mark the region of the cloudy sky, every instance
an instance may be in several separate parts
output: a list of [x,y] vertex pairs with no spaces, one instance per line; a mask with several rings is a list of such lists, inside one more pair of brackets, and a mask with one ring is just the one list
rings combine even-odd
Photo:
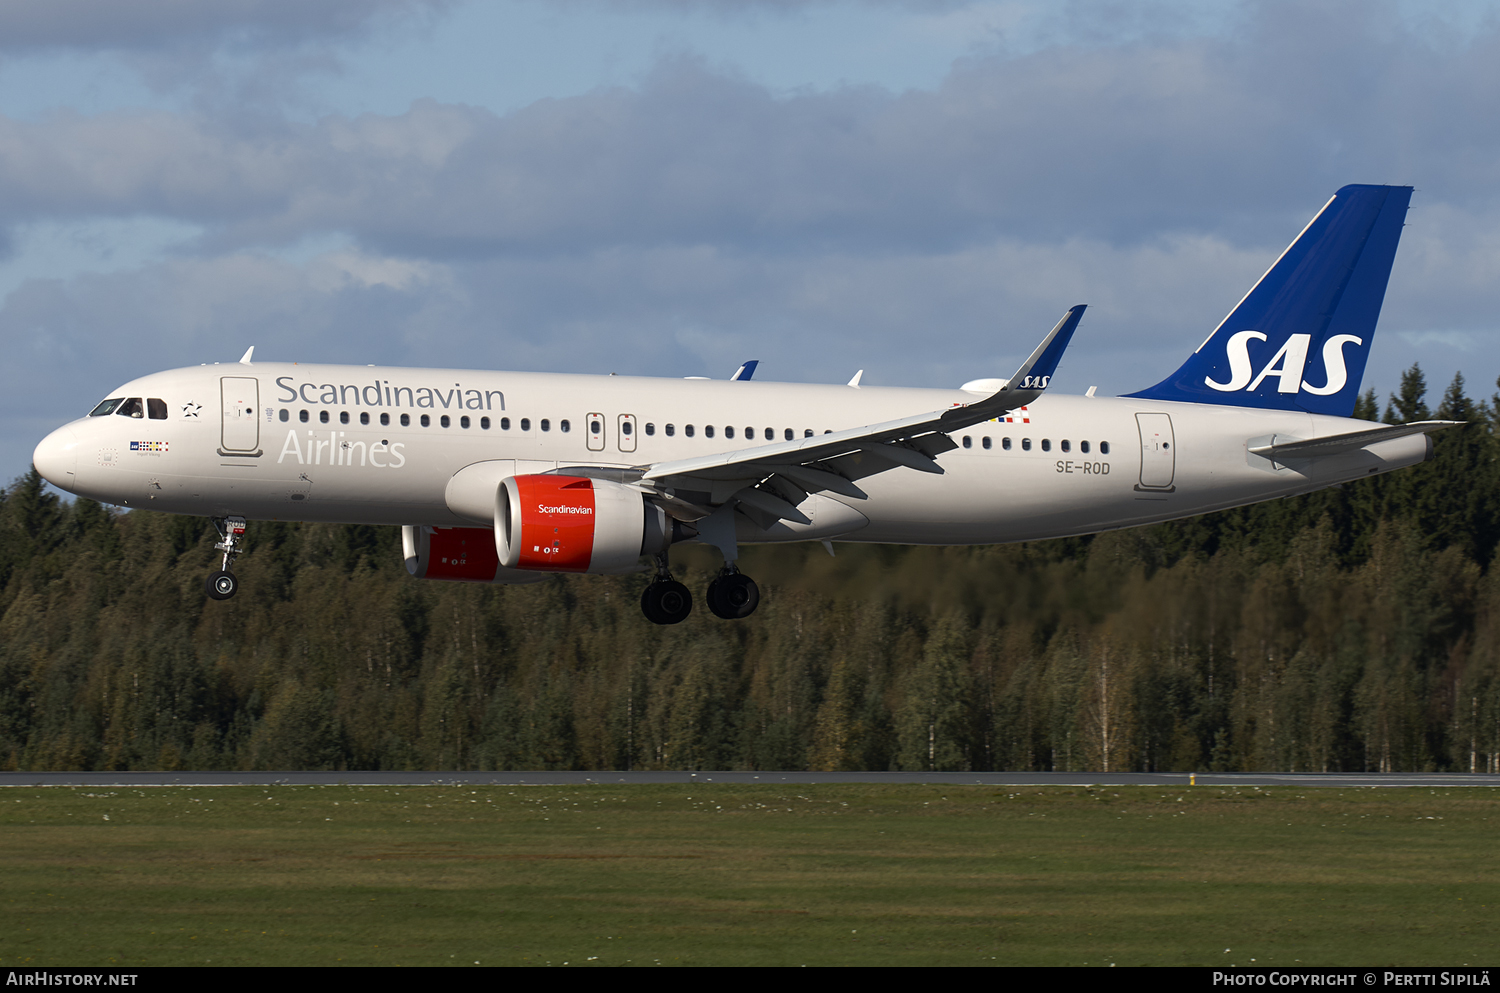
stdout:
[[726,378],[743,359],[760,358],[758,378],[841,383],[863,367],[865,384],[953,386],[973,377],[1006,375],[1072,303],[1091,304],[1056,386],[1119,394],[1152,384],[1180,364],[1339,185],[1356,182],[1417,186],[1366,381],[1384,393],[1417,361],[1437,392],[1461,369],[1475,395],[1491,393],[1500,365],[1500,16],[1493,3],[1308,2],[844,2],[724,0],[6,0],[0,21],[0,483],[24,473],[36,441],[137,374],[237,357],[251,344],[262,359]]

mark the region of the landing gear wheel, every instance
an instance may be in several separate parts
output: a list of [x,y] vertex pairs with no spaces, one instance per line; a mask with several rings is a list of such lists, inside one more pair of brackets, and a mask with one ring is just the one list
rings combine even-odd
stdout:
[[213,548],[224,553],[221,569],[210,574],[205,582],[205,591],[210,598],[217,600],[227,600],[234,596],[238,588],[237,578],[229,570],[238,556],[243,550],[246,522],[243,517],[232,516],[221,518],[213,518],[212,522],[221,539]]
[[692,607],[691,592],[682,584],[672,580],[657,580],[648,585],[642,594],[641,603],[642,610],[646,617],[654,623],[663,625],[680,623],[690,614]]
[[210,574],[205,583],[205,590],[208,596],[216,600],[227,600],[234,596],[238,588],[237,578],[231,572],[220,570]]
[[716,616],[726,619],[739,619],[747,617],[758,607],[759,593],[757,584],[748,577],[738,572],[721,574],[711,582],[706,592],[706,598],[709,608]]

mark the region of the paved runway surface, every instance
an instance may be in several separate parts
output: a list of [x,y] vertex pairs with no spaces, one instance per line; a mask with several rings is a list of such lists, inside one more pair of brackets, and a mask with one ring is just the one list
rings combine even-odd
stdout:
[[0,786],[133,786],[364,785],[396,786],[445,785],[526,785],[732,784],[803,785],[825,783],[862,783],[1000,786],[1189,786],[1193,776],[1199,786],[1386,787],[1500,787],[1500,775],[1452,773],[1377,774],[1373,773],[1113,773],[1074,772],[1058,773],[782,772],[386,772],[2,772]]

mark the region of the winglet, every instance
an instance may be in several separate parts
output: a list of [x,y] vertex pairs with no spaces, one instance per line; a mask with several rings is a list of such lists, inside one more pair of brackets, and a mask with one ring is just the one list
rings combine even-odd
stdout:
[[848,386],[858,388],[863,374],[864,370],[860,368],[847,384]]
[[239,364],[252,365],[252,358],[255,346],[251,345],[247,350],[239,361]]
[[1045,392],[1065,350],[1078,326],[1087,305],[1080,304],[1071,308],[1001,389],[978,403],[952,409],[943,415],[944,424],[954,424],[953,429],[986,420],[1012,409],[1032,403]]
[[730,377],[730,381],[747,381],[751,379],[758,365],[758,360],[749,360],[740,366],[736,372]]

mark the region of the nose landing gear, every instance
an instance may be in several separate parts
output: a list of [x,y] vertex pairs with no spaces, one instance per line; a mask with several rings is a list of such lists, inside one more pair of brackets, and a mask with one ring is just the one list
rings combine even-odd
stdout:
[[226,600],[234,596],[238,589],[237,577],[228,570],[243,549],[243,541],[247,523],[243,517],[213,518],[213,523],[220,536],[220,542],[213,547],[223,552],[223,568],[208,575],[205,584],[205,592],[211,599]]

